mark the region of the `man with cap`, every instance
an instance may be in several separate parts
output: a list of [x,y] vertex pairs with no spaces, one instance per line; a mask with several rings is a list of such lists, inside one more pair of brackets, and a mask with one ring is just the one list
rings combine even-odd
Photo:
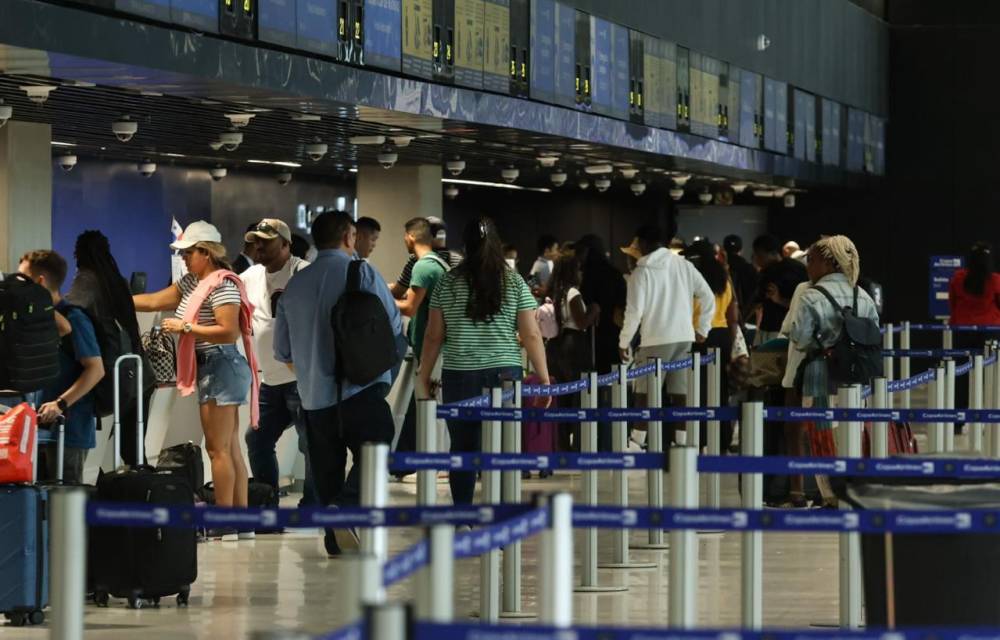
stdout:
[[[275,449],[277,441],[289,426],[294,425],[299,436],[298,449],[306,454],[306,435],[295,373],[274,358],[274,320],[279,299],[293,275],[310,264],[290,253],[293,237],[287,223],[277,219],[263,219],[245,234],[245,242],[254,244],[257,263],[241,274],[249,300],[254,306],[253,333],[261,371],[261,379],[259,403],[260,415],[258,428],[248,428],[245,438],[252,475],[255,480],[269,484],[277,490],[279,473]],[[311,466],[306,455],[306,477],[301,505],[315,504],[312,482]]]
[[[445,261],[452,269],[462,262],[463,256],[458,252],[446,248],[446,242],[447,236],[445,223],[440,217],[429,216],[425,218],[430,225],[430,231],[433,238],[432,246],[435,253]],[[395,299],[403,299],[410,287],[412,271],[418,259],[415,254],[411,254],[396,283],[390,285],[390,290]]]

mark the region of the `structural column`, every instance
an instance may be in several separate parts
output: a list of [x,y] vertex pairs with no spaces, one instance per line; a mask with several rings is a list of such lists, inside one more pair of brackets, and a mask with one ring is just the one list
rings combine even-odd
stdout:
[[6,273],[16,270],[20,256],[29,250],[52,247],[51,221],[52,215],[52,174],[51,125],[11,121],[0,129],[0,272]]

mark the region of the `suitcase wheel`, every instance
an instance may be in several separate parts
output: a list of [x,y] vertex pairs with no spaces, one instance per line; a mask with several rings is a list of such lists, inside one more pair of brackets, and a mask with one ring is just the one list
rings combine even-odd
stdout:
[[5,614],[10,622],[11,626],[18,627],[24,626],[27,621],[27,617],[25,613],[19,612],[10,612]]
[[32,625],[39,625],[43,623],[45,619],[45,615],[43,611],[39,610],[33,610],[28,616],[28,622]]
[[188,607],[189,601],[190,589],[179,592],[176,598],[177,606],[180,607]]
[[144,604],[144,600],[138,595],[134,593],[128,597],[128,606],[129,608],[137,610],[142,608]]
[[93,595],[94,601],[97,606],[104,608],[108,607],[109,601],[109,593],[102,591],[95,591]]

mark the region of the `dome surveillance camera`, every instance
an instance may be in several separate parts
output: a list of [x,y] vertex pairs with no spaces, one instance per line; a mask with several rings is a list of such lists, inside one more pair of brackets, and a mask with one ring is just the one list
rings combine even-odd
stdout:
[[117,139],[121,142],[126,143],[132,140],[135,135],[138,131],[138,123],[130,119],[126,116],[119,120],[112,123],[112,130]]
[[557,171],[550,174],[550,179],[553,185],[557,187],[560,187],[566,183],[567,179],[567,174],[562,171]]
[[558,158],[553,156],[542,156],[538,158],[539,165],[545,168],[549,168],[554,167],[558,160]]
[[611,184],[611,179],[604,177],[595,180],[595,187],[598,192],[605,192],[610,188]]
[[452,176],[457,176],[461,174],[466,167],[466,161],[459,159],[455,159],[447,162],[446,164],[446,168]]
[[223,145],[224,144],[220,141],[212,141],[214,142],[209,142],[209,145],[212,150],[217,151],[221,150]]
[[459,190],[455,185],[450,185],[445,188],[444,195],[450,199],[455,199],[459,194]]
[[581,178],[578,183],[579,188],[582,190],[587,190],[590,185],[589,181]]
[[2,127],[12,118],[13,114],[13,106],[3,104],[0,100],[0,127]]
[[251,120],[254,118],[255,114],[249,113],[234,113],[225,115],[230,120],[231,124],[234,128],[242,128],[248,126]]
[[645,192],[646,188],[646,184],[640,181],[636,181],[638,182],[634,182],[630,185],[630,189],[635,196],[641,196]]
[[794,208],[796,205],[796,198],[795,194],[789,193],[784,196],[783,201],[784,207],[789,208]]
[[56,89],[56,87],[51,85],[28,85],[20,87],[26,94],[29,100],[37,104],[43,104],[48,100],[50,93]]
[[277,179],[278,183],[283,186],[289,184],[292,180],[292,172],[282,172],[278,174]]
[[621,174],[625,179],[630,180],[634,178],[638,174],[638,170],[634,168],[628,167],[630,168],[623,168],[620,170]]
[[501,172],[501,176],[504,182],[510,184],[514,183],[517,179],[519,175],[519,171],[516,167],[510,166],[509,167],[503,168]]
[[398,159],[398,154],[394,145],[390,144],[385,144],[377,155],[377,162],[385,169],[390,169],[394,166]]
[[62,170],[68,172],[72,170],[76,165],[78,161],[77,156],[70,154],[61,156],[58,160],[58,163]]
[[713,199],[712,193],[708,191],[704,191],[698,194],[699,202],[704,205],[707,205],[711,203]]
[[672,180],[677,187],[683,187],[690,180],[691,176],[690,174],[677,174],[672,176]]
[[152,162],[146,161],[138,165],[138,170],[141,175],[145,178],[149,178],[156,172],[157,166],[156,164]]
[[237,149],[243,141],[243,133],[236,131],[228,131],[222,133],[220,136],[220,141],[224,150],[231,152]]
[[671,199],[675,201],[679,201],[683,197],[685,192],[683,188],[677,187],[673,187],[668,192]]
[[315,142],[306,145],[305,150],[307,156],[314,162],[319,162],[326,154],[328,150],[328,145],[325,143],[319,142]]
[[740,194],[744,192],[747,188],[748,184],[744,182],[735,182],[730,186],[736,194]]
[[414,136],[402,135],[393,136],[389,139],[398,147],[406,147],[414,140]]
[[210,174],[213,181],[218,182],[225,178],[227,175],[227,169],[223,167],[215,167],[210,170]]

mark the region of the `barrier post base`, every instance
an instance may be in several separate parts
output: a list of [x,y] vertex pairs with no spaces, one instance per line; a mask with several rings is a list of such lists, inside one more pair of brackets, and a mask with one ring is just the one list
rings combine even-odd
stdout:
[[502,619],[534,619],[538,617],[537,613],[522,611],[502,611],[498,616]]
[[637,562],[631,561],[627,563],[602,563],[598,564],[598,568],[619,570],[628,569],[652,569],[658,567],[658,563],[646,561],[642,562]]
[[662,543],[642,543],[630,544],[630,549],[643,550],[667,550],[671,547],[667,541]]
[[628,590],[628,585],[579,585],[573,588],[575,593],[600,593],[623,592]]

